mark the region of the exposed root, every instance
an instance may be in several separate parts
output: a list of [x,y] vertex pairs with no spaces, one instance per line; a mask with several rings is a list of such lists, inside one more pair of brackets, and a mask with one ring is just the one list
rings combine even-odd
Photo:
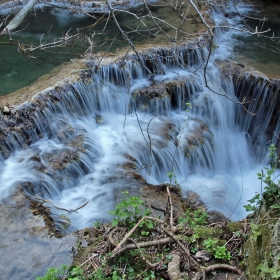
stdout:
[[205,268],[203,268],[203,271],[197,272],[195,276],[194,276],[192,280],[200,280],[202,277],[204,272],[206,274],[212,272],[212,271],[221,270],[228,270],[239,275],[241,275],[243,274],[242,271],[235,267],[230,265],[224,264],[213,264],[215,265],[211,265]]
[[167,270],[170,280],[181,280],[180,275],[180,256],[178,254],[174,253],[172,255],[172,259],[168,264],[168,270]]

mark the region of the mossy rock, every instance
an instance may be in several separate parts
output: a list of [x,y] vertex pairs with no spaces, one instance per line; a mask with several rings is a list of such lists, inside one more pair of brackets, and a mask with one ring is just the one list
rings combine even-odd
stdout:
[[218,237],[219,236],[222,234],[222,229],[209,227],[199,227],[194,230],[194,234],[198,235],[199,237],[200,238],[205,240],[205,239]]
[[263,204],[258,211],[254,213],[254,217],[252,221],[251,228],[255,225],[248,236],[248,240],[246,242],[243,247],[244,263],[246,267],[246,273],[249,280],[259,280],[276,279],[271,272],[266,273],[261,271],[258,267],[260,264],[265,266],[267,268],[277,269],[280,265],[279,261],[280,249],[280,226],[279,211],[268,211],[267,207]]
[[228,231],[232,233],[232,232],[236,232],[243,231],[243,223],[241,222],[232,222],[228,223],[227,227]]

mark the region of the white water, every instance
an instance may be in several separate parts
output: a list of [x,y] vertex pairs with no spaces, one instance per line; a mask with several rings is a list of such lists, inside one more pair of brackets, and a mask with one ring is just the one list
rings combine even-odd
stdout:
[[[104,66],[102,81],[99,75],[93,75],[92,84],[74,84],[77,97],[72,94],[66,94],[60,105],[50,105],[43,117],[51,121],[52,137],[40,123],[42,117],[36,116],[38,129],[44,137],[24,150],[17,149],[1,166],[0,187],[2,199],[13,193],[20,183],[31,182],[34,186],[32,190],[26,190],[32,196],[50,200],[53,204],[48,204],[59,228],[61,214],[67,215],[71,221],[70,230],[91,226],[95,220],[107,220],[111,218],[107,212],[114,207],[118,192],[127,188],[138,189],[140,184],[133,180],[121,166],[133,158],[140,174],[151,184],[158,184],[169,181],[167,174],[173,167],[184,196],[188,189],[197,192],[210,210],[217,210],[234,220],[244,218],[246,214],[243,205],[260,189],[256,174],[265,165],[265,157],[256,156],[247,127],[239,125],[242,121],[236,122],[237,116],[242,109],[237,105],[224,97],[215,94],[206,88],[202,69],[194,74],[170,65],[162,65],[165,74],[155,76],[154,81],[165,82],[184,78],[187,82],[184,88],[177,91],[177,108],[172,109],[170,98],[154,98],[148,105],[140,100],[135,115],[131,93],[135,90],[152,83],[139,65],[134,67],[134,73],[129,66],[121,76],[118,69],[114,70],[115,80],[111,82],[108,77],[114,73]],[[69,143],[79,135],[83,137],[83,146],[84,152],[80,154],[80,161],[72,161],[63,170],[55,169],[50,165],[50,155],[58,155],[63,151],[73,152],[77,148]],[[212,89],[235,99],[232,81],[226,81],[212,59],[207,67],[207,80]],[[219,58],[230,53],[229,44],[221,40],[213,58]],[[74,132],[66,132],[66,138],[59,138],[57,131],[69,124]],[[90,202],[76,213],[67,213],[52,206],[69,209],[76,209],[87,201]],[[95,113],[102,115],[102,125],[96,122]],[[186,111],[185,102],[191,103],[193,108]],[[253,145],[264,145],[263,141],[259,140]],[[123,81],[125,75],[129,75],[131,79]],[[45,166],[42,172],[41,163]],[[175,144],[179,142],[178,150]],[[200,65],[196,63],[193,68]]]

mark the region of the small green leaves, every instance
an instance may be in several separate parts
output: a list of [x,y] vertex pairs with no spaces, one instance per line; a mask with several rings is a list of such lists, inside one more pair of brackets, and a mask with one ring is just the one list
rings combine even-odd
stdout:
[[277,177],[275,173],[277,169],[277,165],[280,163],[276,152],[277,148],[272,144],[268,149],[269,151],[270,167],[264,167],[262,171],[257,173],[258,178],[261,182],[265,184],[263,188],[263,193],[257,193],[252,199],[248,200],[249,204],[244,205],[246,211],[255,211],[261,204],[263,198],[271,209],[280,209],[280,206],[278,202],[280,199],[280,180],[276,181]]
[[209,238],[202,243],[205,245],[206,249],[209,253],[214,253],[214,251],[215,253],[214,248],[218,242],[218,240],[210,238]]
[[187,108],[186,111],[187,112],[190,110],[188,109],[192,109],[192,104],[190,103],[186,103]]
[[36,280],[59,280],[64,278],[67,273],[67,266],[65,265],[60,266],[62,267],[56,268],[49,268],[47,273],[42,277],[36,277]]
[[168,172],[167,174],[168,178],[172,179],[174,175],[174,173],[172,172]]
[[[114,219],[112,222],[112,226],[115,226],[121,223],[125,225],[126,224],[130,226],[131,228],[137,221],[137,220],[145,216],[149,215],[150,212],[149,209],[145,209],[141,206],[144,204],[144,201],[139,198],[141,197],[136,196],[132,196],[124,199],[118,204],[116,205],[115,210],[109,211],[108,213],[116,217]],[[127,191],[126,191],[122,193],[125,195],[129,195]]]
[[280,266],[277,266],[270,268],[264,264],[259,264],[257,268],[258,269],[264,274],[269,274],[271,279],[272,278],[279,279],[280,277]]
[[206,251],[210,253],[210,254],[214,254],[214,257],[217,259],[229,260],[231,259],[231,255],[229,251],[227,249],[225,245],[221,246],[217,246],[218,240],[216,239],[209,238],[203,242],[203,246],[204,244],[206,248]]
[[272,209],[280,209],[280,204],[273,204],[269,207]]
[[[112,222],[113,223],[111,223],[113,227],[118,225],[119,221],[119,220],[115,218]],[[111,213],[110,212],[110,214],[111,214]]]
[[231,259],[231,255],[229,251],[227,250],[226,246],[218,246],[215,248],[215,252],[214,257],[217,259],[222,259],[226,260],[225,259],[229,261]]
[[201,225],[203,225],[207,223],[207,219],[209,215],[207,213],[200,210],[197,210],[191,211],[189,208],[185,213],[178,218],[179,224],[185,224],[189,227],[191,228],[195,228]]
[[[150,215],[150,210],[146,208],[143,207],[144,201],[139,198],[141,197],[136,196],[132,196],[124,199],[118,204],[116,205],[115,210],[109,211],[108,213],[114,216],[116,216],[115,217],[111,223],[113,227],[121,224],[123,226],[128,226],[128,228],[132,228],[142,217]],[[145,220],[139,226],[141,229],[140,235],[145,236],[150,235],[149,230],[154,228],[154,226],[153,221],[149,220]],[[123,192],[123,194],[128,195],[128,192]]]
[[256,241],[259,235],[260,237],[261,233],[261,232],[258,225],[256,224],[251,223],[250,225],[251,229],[251,235],[252,239]]

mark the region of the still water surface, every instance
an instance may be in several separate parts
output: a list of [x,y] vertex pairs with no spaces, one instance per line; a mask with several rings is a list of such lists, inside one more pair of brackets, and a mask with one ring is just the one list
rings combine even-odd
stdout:
[[[0,78],[1,82],[0,95],[4,95],[23,87],[29,85],[41,76],[49,72],[58,65],[72,58],[78,57],[90,48],[89,40],[92,42],[92,49],[90,52],[94,54],[101,51],[113,52],[124,47],[130,48],[116,27],[112,19],[108,19],[107,15],[94,15],[94,17],[86,16],[83,14],[55,8],[55,9],[32,13],[27,17],[18,29],[21,31],[13,33],[14,42],[11,43],[7,36],[0,37]],[[122,29],[126,31],[131,41],[135,44],[143,42],[155,45],[161,45],[166,43],[176,36],[174,29],[162,22],[148,17],[142,19],[152,32],[147,32],[147,28],[136,18],[126,13],[118,13],[117,18]],[[167,21],[180,30],[178,33],[178,42],[186,39],[192,37],[194,33],[203,31],[200,23],[188,20],[185,24],[181,25],[179,12],[183,12],[188,16],[192,17],[193,11],[185,4],[180,11],[168,5],[164,7],[156,7],[153,5],[149,8],[153,12],[153,16]],[[37,51],[28,56],[24,51],[18,52],[18,43],[35,46],[41,43],[56,41],[68,34],[70,36],[75,34],[79,30],[80,36],[71,42],[71,44],[63,45],[58,48],[49,48],[44,51]],[[142,7],[130,9],[140,17],[147,15],[147,11]],[[159,4],[166,4],[168,0],[161,0]],[[157,24],[161,27],[164,32],[159,32]],[[171,37],[168,40],[166,34]]]
[[271,78],[280,78],[280,6],[275,5],[264,8],[260,11],[258,11],[254,8],[246,14],[250,17],[258,18],[262,19],[267,18],[265,22],[250,18],[245,18],[245,21],[253,30],[257,27],[259,31],[265,31],[269,29],[272,31],[264,33],[263,36],[259,37],[255,35],[243,34],[238,34],[235,38],[239,41],[234,48],[234,51],[236,56],[236,60],[244,64],[252,66],[255,69],[265,74]]

